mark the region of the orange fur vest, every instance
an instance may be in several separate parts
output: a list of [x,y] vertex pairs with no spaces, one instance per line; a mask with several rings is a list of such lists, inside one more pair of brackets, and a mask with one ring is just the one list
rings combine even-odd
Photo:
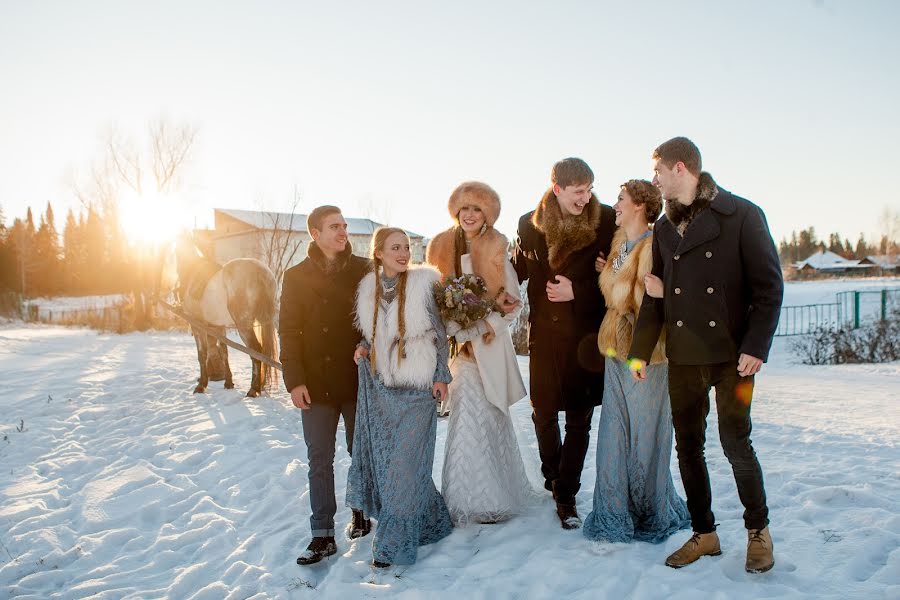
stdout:
[[[598,345],[602,354],[623,360],[627,359],[632,341],[634,325],[645,293],[644,276],[652,270],[652,237],[648,236],[636,244],[617,273],[613,272],[613,262],[620,254],[621,247],[626,239],[625,231],[620,228],[614,235],[611,252],[606,265],[599,278],[599,282],[607,307],[607,312],[598,333]],[[666,362],[663,332],[652,353],[650,364]]]

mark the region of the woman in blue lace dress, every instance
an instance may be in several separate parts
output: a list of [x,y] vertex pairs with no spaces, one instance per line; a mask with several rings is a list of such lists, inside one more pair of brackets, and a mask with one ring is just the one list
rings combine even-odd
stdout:
[[634,381],[626,361],[631,343],[634,323],[645,292],[656,297],[662,297],[662,281],[649,274],[652,266],[650,226],[659,214],[662,206],[659,191],[645,180],[631,180],[622,185],[615,209],[618,229],[613,240],[612,249],[600,277],[600,285],[608,308],[597,338],[600,349],[606,356],[604,398],[597,435],[596,480],[593,509],[584,522],[583,531],[588,539],[618,542],[634,540],[659,543],[675,532],[691,525],[685,501],[677,494],[670,470],[673,430],[668,391],[667,366],[662,338],[658,343],[646,371],[648,379],[639,383]]
[[437,417],[435,403],[446,396],[450,377],[446,333],[431,291],[441,276],[433,267],[410,267],[410,241],[402,229],[380,228],[373,235],[372,250],[374,271],[363,278],[356,293],[356,322],[365,337],[354,357],[358,365],[359,386],[352,461],[348,478],[347,503],[351,508],[363,510],[378,521],[373,541],[373,565],[377,567],[411,564],[416,561],[419,546],[436,542],[449,534],[452,528],[449,512],[432,479]]

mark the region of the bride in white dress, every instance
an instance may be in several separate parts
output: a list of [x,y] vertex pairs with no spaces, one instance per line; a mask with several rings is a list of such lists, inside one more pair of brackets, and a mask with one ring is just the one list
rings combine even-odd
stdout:
[[452,360],[448,404],[450,414],[442,475],[442,494],[455,524],[463,525],[468,522],[497,523],[517,514],[535,494],[526,474],[509,411],[510,406],[526,396],[509,329],[522,309],[517,276],[508,258],[508,240],[492,227],[500,212],[500,198],[493,189],[481,182],[467,182],[460,185],[450,197],[448,208],[457,225],[435,237],[429,245],[426,261],[436,266],[443,276],[473,273],[483,278],[490,295],[497,298],[504,313],[495,312],[464,330],[455,322],[447,323],[447,334],[456,337],[459,353]]

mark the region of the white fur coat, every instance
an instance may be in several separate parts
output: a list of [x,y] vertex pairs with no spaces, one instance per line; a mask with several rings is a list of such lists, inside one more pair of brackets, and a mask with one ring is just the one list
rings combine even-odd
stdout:
[[[491,313],[486,318],[497,336],[489,343],[485,343],[481,335],[475,335],[467,338],[471,344],[487,400],[502,411],[508,414],[508,407],[526,396],[527,394],[520,372],[509,328],[515,321],[522,309],[521,304],[518,309],[504,316],[496,312]],[[517,276],[509,260],[504,260],[505,291],[516,300],[521,301]],[[474,273],[470,254],[461,256],[461,265],[463,273]]]

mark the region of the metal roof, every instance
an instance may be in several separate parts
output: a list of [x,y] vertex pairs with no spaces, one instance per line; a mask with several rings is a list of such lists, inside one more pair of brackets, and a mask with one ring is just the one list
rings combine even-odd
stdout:
[[[272,229],[277,225],[279,229],[308,233],[307,224],[307,215],[265,211],[255,211],[236,209],[213,208],[215,212],[219,212],[258,229]],[[384,226],[370,219],[345,217],[348,227],[348,233],[352,235],[371,235],[379,227]],[[412,238],[423,238],[422,235],[407,230],[403,230]]]

